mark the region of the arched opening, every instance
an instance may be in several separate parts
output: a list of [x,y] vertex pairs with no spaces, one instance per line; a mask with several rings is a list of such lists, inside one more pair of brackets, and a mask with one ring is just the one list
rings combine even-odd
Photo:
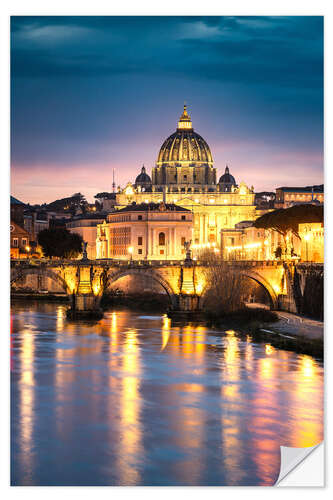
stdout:
[[60,276],[54,272],[47,269],[42,271],[39,269],[23,269],[14,272],[11,278],[11,287],[13,291],[24,293],[44,293],[61,294],[68,293],[68,287],[66,281]]
[[259,308],[272,309],[274,304],[271,296],[269,292],[265,286],[258,280],[248,276],[244,276],[244,280],[246,280],[247,284],[246,288],[246,292],[243,297],[244,302],[247,307],[254,308]]
[[161,276],[156,273],[147,273],[134,269],[122,272],[118,272],[108,277],[108,285],[102,300],[104,305],[126,305],[140,309],[142,308],[146,310],[167,310],[170,306],[174,306],[176,302],[175,296],[171,287]]
[[277,296],[272,286],[261,276],[254,272],[249,273],[245,272],[241,272],[240,274],[236,275],[235,280],[231,275],[229,280],[225,280],[222,286],[232,287],[234,291],[231,297],[228,297],[228,293],[224,293],[224,288],[220,288],[217,292],[210,287],[209,282],[204,288],[201,294],[201,303],[204,309],[209,305],[209,301],[216,305],[217,296],[228,301],[229,305],[229,298],[238,308],[245,304],[248,307],[256,308],[277,309],[278,303]]
[[159,246],[165,246],[165,234],[164,232],[160,232],[159,235]]

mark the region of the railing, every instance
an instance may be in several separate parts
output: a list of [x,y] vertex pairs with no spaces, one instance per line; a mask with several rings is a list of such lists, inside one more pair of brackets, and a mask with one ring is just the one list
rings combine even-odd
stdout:
[[[84,260],[64,259],[58,260],[36,259],[11,259],[11,267],[58,267],[66,265],[67,266],[92,266],[110,267],[114,266],[119,267],[175,267],[182,266],[186,264],[185,260],[122,260],[106,259]],[[271,260],[222,260],[223,263],[233,267],[275,267],[283,265],[285,261]],[[190,263],[195,266],[202,266],[211,265],[211,263],[204,260],[194,260]],[[316,265],[320,266],[324,265],[320,263],[300,262],[290,261],[297,265],[313,266]]]

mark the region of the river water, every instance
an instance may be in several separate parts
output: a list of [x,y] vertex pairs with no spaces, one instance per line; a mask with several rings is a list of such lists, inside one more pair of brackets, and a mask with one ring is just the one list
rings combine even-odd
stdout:
[[250,337],[240,339],[233,330],[220,331],[203,326],[173,326],[165,316],[116,309],[94,324],[67,322],[65,314],[66,306],[46,303],[15,303],[12,308],[11,357],[11,424],[11,480],[13,485],[273,485],[277,479],[280,466],[280,446],[306,447],[315,445],[323,439],[323,365],[311,357],[273,348],[268,344],[253,342]]

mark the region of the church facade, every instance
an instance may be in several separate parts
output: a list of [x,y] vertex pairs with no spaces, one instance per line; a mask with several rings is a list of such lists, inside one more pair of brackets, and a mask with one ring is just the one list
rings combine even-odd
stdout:
[[143,166],[134,183],[128,183],[123,190],[119,188],[116,194],[116,209],[122,209],[131,204],[154,203],[162,203],[173,204],[190,210],[193,215],[192,247],[201,248],[211,244],[219,246],[221,229],[233,229],[238,222],[246,220],[254,220],[256,216],[254,200],[255,196],[253,187],[249,188],[243,181],[238,185],[227,167],[222,175],[218,178],[211,151],[207,143],[194,129],[186,105],[178,123],[177,129],[164,142],[159,151],[156,163],[150,177]]

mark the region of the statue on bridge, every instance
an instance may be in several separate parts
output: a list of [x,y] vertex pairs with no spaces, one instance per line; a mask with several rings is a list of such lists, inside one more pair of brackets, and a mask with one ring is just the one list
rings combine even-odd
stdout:
[[87,252],[86,248],[87,250],[87,247],[88,243],[84,241],[83,242],[83,253],[82,260],[88,260]]
[[184,244],[185,254],[186,252],[185,262],[192,262],[192,257],[191,246],[192,240],[188,241],[185,241]]

